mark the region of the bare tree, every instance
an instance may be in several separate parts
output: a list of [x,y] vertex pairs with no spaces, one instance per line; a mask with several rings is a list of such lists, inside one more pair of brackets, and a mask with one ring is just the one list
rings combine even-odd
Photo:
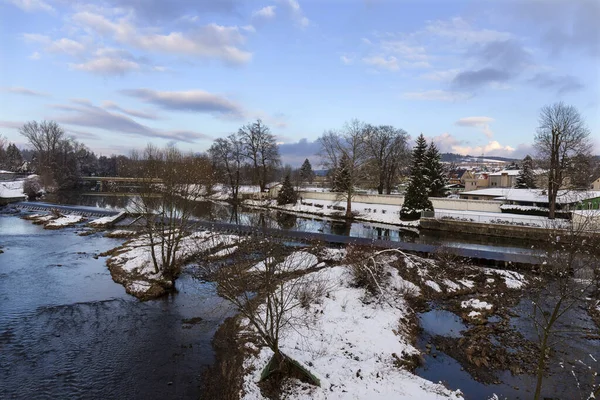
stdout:
[[[571,310],[587,302],[594,293],[598,293],[598,277],[600,273],[600,238],[597,234],[592,232],[594,215],[592,210],[589,215],[583,215],[578,224],[570,224],[568,229],[550,228],[546,245],[546,251],[541,260],[540,272],[548,279],[532,289],[533,308],[530,316],[534,325],[538,339],[538,357],[536,371],[536,388],[534,399],[540,399],[545,370],[548,364],[548,359],[558,343],[564,340],[565,336],[584,331],[570,322],[564,325],[562,322]],[[597,395],[600,391],[600,386],[591,386]]]
[[249,160],[253,170],[253,183],[259,185],[261,193],[265,190],[268,179],[275,169],[280,163],[280,158],[275,136],[271,133],[269,128],[259,119],[255,122],[244,126],[239,130],[239,137],[244,147],[244,154]]
[[[217,283],[217,289],[219,294],[234,305],[255,331],[263,344],[271,349],[274,355],[268,367],[270,373],[291,366],[289,357],[282,353],[280,346],[280,340],[285,330],[311,323],[304,312],[299,312],[300,307],[307,307],[325,294],[330,284],[305,271],[317,266],[316,258],[307,252],[295,252],[291,254],[282,242],[269,238],[268,240],[252,239],[239,242],[237,251],[233,256],[234,261],[217,269],[200,262],[202,276],[214,279]],[[302,372],[310,379],[317,380],[303,369]],[[249,254],[256,255],[249,259]]]
[[233,203],[238,201],[241,171],[244,157],[242,143],[236,134],[232,134],[225,138],[220,138],[216,140],[208,151],[218,172],[222,172],[222,178],[226,179],[231,190]]
[[403,162],[409,161],[407,142],[408,136],[407,132],[402,129],[397,129],[391,126],[383,125],[378,127],[368,126],[366,130],[366,136],[365,141],[370,161],[375,170],[378,182],[377,190],[379,194],[383,194],[384,190],[389,195]]
[[548,186],[549,218],[555,219],[556,201],[558,192],[565,182],[566,171],[572,158],[578,155],[589,153],[590,143],[590,132],[587,127],[584,120],[575,107],[560,102],[542,108],[539,119],[539,125],[535,139],[535,146],[543,166],[548,169]]
[[129,212],[142,215],[145,221],[142,231],[147,237],[155,273],[161,273],[164,279],[172,284],[179,273],[180,261],[180,246],[182,239],[190,233],[195,200],[199,199],[204,192],[206,185],[210,184],[212,172],[208,159],[185,154],[176,148],[169,146],[162,149],[149,144],[142,153],[132,152],[129,173],[138,180],[139,191],[128,207]]
[[353,120],[345,124],[344,128],[340,131],[327,131],[318,139],[321,147],[320,156],[323,164],[335,173],[336,169],[340,167],[344,158],[343,171],[338,171],[344,174],[344,186],[341,190],[340,194],[341,198],[346,200],[346,217],[352,217],[352,200],[356,193],[356,186],[365,176],[366,170],[365,166],[369,158],[366,149],[366,138],[368,131],[368,126],[364,123],[357,120]]

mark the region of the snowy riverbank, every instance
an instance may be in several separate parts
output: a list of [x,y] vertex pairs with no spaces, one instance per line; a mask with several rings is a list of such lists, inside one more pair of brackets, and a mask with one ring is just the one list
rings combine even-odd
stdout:
[[[337,210],[334,207],[346,205],[340,202],[325,200],[318,200],[308,199],[302,202],[299,201],[295,204],[278,205],[275,200],[247,200],[243,203],[245,206],[266,209],[271,209],[303,214],[326,217],[340,218],[344,217],[345,211]],[[400,207],[393,205],[372,204],[353,202],[352,207],[355,214],[354,219],[360,221],[381,223],[404,227],[419,227],[419,221],[402,221],[399,215]]]

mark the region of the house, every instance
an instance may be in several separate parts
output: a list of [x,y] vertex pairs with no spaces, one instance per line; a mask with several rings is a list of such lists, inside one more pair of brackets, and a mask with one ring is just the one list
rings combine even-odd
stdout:
[[465,171],[462,175],[461,179],[461,183],[463,184],[466,191],[475,190],[477,189],[477,181],[478,179],[475,173],[471,171]]
[[489,174],[489,188],[511,188],[515,186],[517,177],[521,171],[517,169],[511,170],[503,170],[495,172]]
[[268,197],[271,198],[277,198],[277,197],[282,186],[282,183],[278,182],[274,182],[266,185],[265,186],[265,187],[268,192]]
[[590,188],[593,190],[600,190],[600,176],[597,176],[595,180],[592,183]]
[[459,184],[463,185],[462,179],[463,175],[468,170],[464,169],[454,169],[456,170],[449,171],[448,174],[448,184],[450,185]]

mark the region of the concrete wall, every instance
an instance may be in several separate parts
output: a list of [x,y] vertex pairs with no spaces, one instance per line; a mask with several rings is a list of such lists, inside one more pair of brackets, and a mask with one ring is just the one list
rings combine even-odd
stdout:
[[[475,211],[494,212],[501,213],[500,207],[502,203],[497,201],[475,200],[470,200],[443,198],[430,198],[435,209],[443,209],[463,211]],[[402,206],[404,201],[404,197],[400,195],[356,195],[353,200],[355,202],[374,204],[381,204]],[[326,192],[299,192],[299,196],[304,199],[327,200],[333,201],[338,200],[336,193]]]
[[440,220],[432,218],[420,218],[420,228],[425,229],[465,233],[475,235],[482,235],[513,238],[518,239],[523,239],[546,240],[548,236],[548,230],[543,228],[515,226],[507,225],[445,220]]

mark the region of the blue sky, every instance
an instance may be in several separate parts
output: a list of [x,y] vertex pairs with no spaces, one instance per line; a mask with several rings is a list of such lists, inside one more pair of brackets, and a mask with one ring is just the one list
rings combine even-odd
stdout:
[[182,149],[205,151],[214,139],[234,132],[242,125],[261,117],[283,145],[284,162],[298,163],[317,151],[314,142],[325,130],[341,128],[345,121],[355,118],[374,124],[389,124],[406,130],[414,138],[421,132],[434,140],[443,151],[521,157],[530,152],[541,106],[560,100],[576,106],[586,119],[595,142],[595,153],[600,153],[600,17],[600,2],[594,0],[496,1],[275,0],[269,1],[210,0],[117,0],[93,1],[47,0],[0,0],[0,134],[19,144],[24,144],[17,129],[28,120],[54,119],[69,133],[100,154],[125,153],[151,142],[160,145],[174,141]]

